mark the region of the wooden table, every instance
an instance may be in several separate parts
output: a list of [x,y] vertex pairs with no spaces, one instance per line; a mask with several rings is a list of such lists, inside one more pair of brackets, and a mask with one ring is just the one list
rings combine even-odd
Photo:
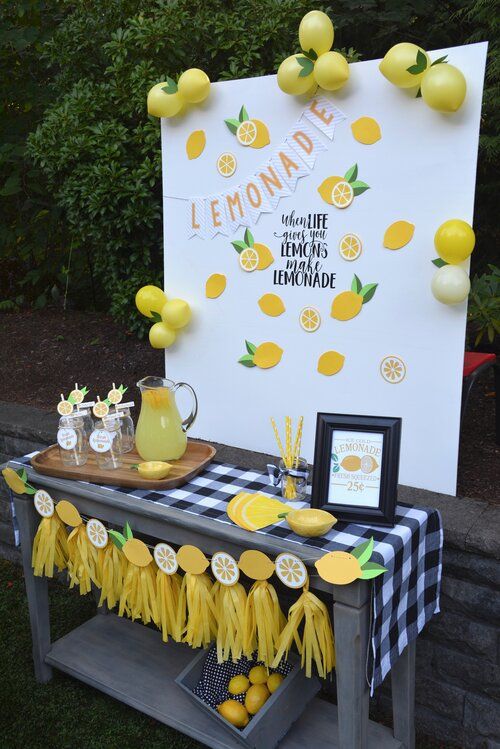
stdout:
[[[49,682],[55,667],[215,749],[241,749],[241,745],[224,734],[210,717],[194,709],[191,701],[175,684],[174,679],[193,657],[193,651],[187,646],[171,642],[163,643],[159,632],[100,609],[96,616],[56,642],[51,642],[47,579],[33,576],[31,564],[31,549],[39,520],[30,495],[13,495],[20,532],[24,571],[32,633],[35,674],[38,681]],[[332,599],[337,664],[335,671],[338,707],[316,697],[280,744],[282,749],[298,749],[308,745],[317,749],[414,749],[414,680],[415,642],[408,646],[391,671],[394,731],[368,720],[369,689],[366,677],[366,663],[369,641],[371,582],[360,580],[345,586],[333,586],[312,575],[309,587],[329,593]],[[73,502],[81,513],[121,527],[128,521],[134,532],[176,545],[191,544],[199,546],[208,556],[221,549],[238,558],[246,548],[259,549],[274,558],[281,551],[289,551],[303,558],[309,568],[324,552],[285,541],[247,532],[237,527],[143,500],[135,500],[117,491],[41,475],[27,467],[29,481],[48,490],[55,501],[65,498]]]

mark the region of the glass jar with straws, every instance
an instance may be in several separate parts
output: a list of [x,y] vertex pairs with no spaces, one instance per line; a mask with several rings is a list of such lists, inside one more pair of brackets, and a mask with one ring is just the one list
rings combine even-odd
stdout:
[[281,459],[278,467],[268,465],[269,476],[273,484],[281,487],[281,494],[283,498],[292,501],[299,501],[305,499],[307,494],[307,485],[309,473],[307,460],[300,457],[303,422],[303,417],[300,417],[295,438],[293,440],[291,417],[287,416],[285,420],[285,449],[281,440],[275,420],[271,418],[273,428]]

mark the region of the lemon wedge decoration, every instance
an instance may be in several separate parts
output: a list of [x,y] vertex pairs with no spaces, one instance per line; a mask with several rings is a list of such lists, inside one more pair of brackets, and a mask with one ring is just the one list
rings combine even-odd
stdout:
[[258,149],[265,147],[270,143],[269,131],[267,125],[259,119],[250,118],[244,104],[240,110],[238,118],[230,118],[225,120],[226,125],[230,131],[236,138],[239,144],[245,147],[250,147]]
[[382,136],[380,127],[377,121],[371,117],[365,116],[360,118],[351,124],[351,128],[354,138],[359,142],[366,145],[371,145],[380,140]]
[[275,342],[265,342],[257,346],[246,340],[247,353],[237,361],[248,368],[257,366],[262,369],[266,369],[274,367],[281,361],[283,350]]
[[186,152],[189,160],[197,159],[202,153],[205,147],[206,143],[206,136],[204,130],[198,130],[192,132],[189,136],[186,142]]
[[400,220],[393,223],[386,229],[383,240],[383,246],[391,250],[396,250],[401,248],[410,242],[413,237],[415,226],[411,223],[404,220]]
[[345,360],[345,356],[335,351],[331,350],[323,353],[319,358],[317,366],[317,372],[326,376],[331,376],[340,372],[344,365]]
[[153,480],[160,480],[167,477],[172,469],[172,465],[163,461],[146,461],[131,467],[136,470],[137,470],[141,478]]
[[371,579],[380,575],[387,570],[383,566],[369,561],[373,552],[374,542],[372,538],[353,549],[351,553],[343,551],[334,551],[328,553],[314,563],[321,578],[332,584],[343,585],[351,583],[357,579]]
[[282,300],[278,295],[271,293],[264,294],[258,301],[258,304],[263,313],[272,317],[277,317],[285,312],[285,306]]
[[226,276],[218,273],[214,273],[207,279],[205,287],[205,293],[207,298],[214,299],[219,297],[225,291],[226,287]]

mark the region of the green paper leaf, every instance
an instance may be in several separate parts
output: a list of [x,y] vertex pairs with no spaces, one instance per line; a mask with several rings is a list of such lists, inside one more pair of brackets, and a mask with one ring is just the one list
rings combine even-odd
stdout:
[[28,484],[26,484],[25,489],[25,493],[29,495],[33,495],[36,493],[36,489],[30,485]]
[[312,73],[314,69],[314,64],[311,60],[306,57],[295,57],[298,63],[302,69],[299,73],[299,77],[306,77]]
[[244,235],[244,239],[248,247],[253,247],[254,245],[254,238],[252,234],[248,228],[247,228]]
[[89,391],[87,387],[85,385],[81,390],[82,395],[83,395],[85,399],[85,397],[88,393]]
[[361,567],[367,562],[368,562],[372,554],[374,545],[374,540],[372,536],[369,540],[361,544],[353,549],[351,553],[358,561]]
[[354,181],[350,183],[353,190],[354,196],[357,196],[369,189],[369,185],[361,181]]
[[332,473],[336,473],[339,472],[340,468],[340,467],[338,464],[334,464],[332,467]]
[[239,253],[243,252],[241,251],[247,248],[247,244],[243,241],[233,241],[231,243],[235,250]]
[[312,48],[307,51],[303,50],[303,54],[310,59],[310,60],[315,61],[318,59],[318,55],[315,50]]
[[351,291],[352,291],[359,294],[362,288],[362,284],[360,280],[357,275],[354,275],[353,280],[351,284]]
[[387,571],[387,569],[380,565],[375,563],[367,562],[362,569],[361,579],[368,580],[366,579],[371,579],[380,575]]
[[108,534],[111,538],[112,541],[119,550],[121,550],[126,542],[126,538],[119,531],[113,530],[108,530]]
[[171,78],[167,76],[166,81],[167,85],[162,87],[162,91],[169,95],[176,93],[178,91],[178,87],[176,82]]
[[431,67],[438,64],[447,63],[447,55],[445,55],[437,59],[431,63]]
[[334,462],[338,462],[339,459],[338,458],[337,454],[333,453],[332,452],[331,458]]
[[151,310],[150,311],[150,316],[154,323],[161,322],[162,322],[162,318],[160,314],[158,312]]
[[224,121],[231,133],[236,134],[238,128],[240,124],[239,120],[233,119],[226,119]]
[[373,297],[375,293],[376,289],[378,285],[377,283],[371,283],[362,287],[360,294],[363,298],[363,304],[369,302]]
[[254,367],[256,366],[253,361],[253,356],[249,355],[245,355],[239,359],[238,362],[243,365],[250,368],[250,367]]
[[73,396],[70,394],[67,399],[68,401],[71,405],[75,405],[75,402]]
[[425,54],[421,50],[417,50],[416,63],[407,68],[407,72],[413,75],[417,75],[425,71],[427,67],[427,59]]
[[127,540],[132,539],[133,537],[132,529],[131,528],[128,522],[126,522],[124,528],[124,534]]
[[139,464],[134,464],[130,466],[130,469],[133,470],[137,471],[138,469]]
[[250,119],[246,109],[244,105],[243,105],[240,110],[239,115],[239,122],[241,123]]
[[434,259],[433,258],[432,262],[436,267],[440,268],[448,264],[446,261],[439,257]]
[[124,387],[121,383],[118,389],[119,389],[120,394],[121,392],[122,396],[128,389],[128,387]]
[[246,340],[245,342],[246,348],[249,354],[254,355],[256,351],[256,346],[250,342]]
[[27,478],[27,474],[26,469],[22,468],[24,469],[19,469],[19,471],[17,472],[22,481],[26,482],[28,477]]
[[358,172],[358,168],[357,164],[355,164],[345,173],[344,178],[346,180],[350,183],[352,183],[352,181],[356,180]]

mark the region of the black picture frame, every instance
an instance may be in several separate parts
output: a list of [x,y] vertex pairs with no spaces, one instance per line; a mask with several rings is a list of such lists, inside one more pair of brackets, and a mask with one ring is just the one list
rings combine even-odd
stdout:
[[[311,506],[330,512],[342,521],[393,527],[397,500],[397,492],[402,419],[398,417],[386,417],[336,414],[320,412],[317,416]],[[356,504],[354,495],[352,506],[345,503],[335,503],[335,497],[331,496],[330,477],[332,461],[332,439],[335,430],[358,432],[371,432],[383,435],[378,507],[371,507]]]

